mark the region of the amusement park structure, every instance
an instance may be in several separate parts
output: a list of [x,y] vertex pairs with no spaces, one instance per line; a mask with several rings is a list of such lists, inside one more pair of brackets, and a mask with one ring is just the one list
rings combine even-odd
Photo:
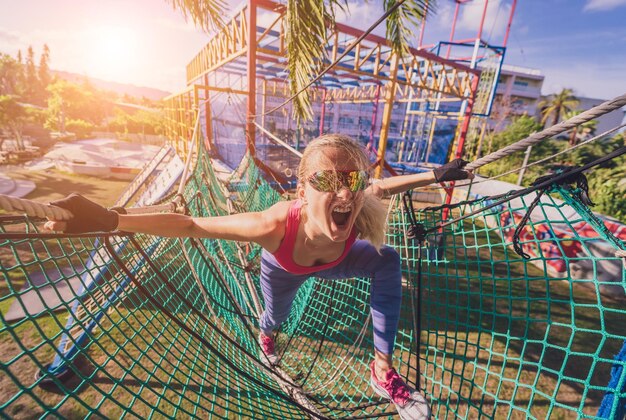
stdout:
[[[18,214],[0,215],[0,346],[0,417],[272,418],[388,418],[397,414],[394,405],[372,393],[369,383],[373,324],[370,310],[371,276],[326,281],[312,277],[302,284],[275,341],[281,362],[270,366],[260,353],[258,334],[262,304],[260,246],[251,242],[189,237],[167,237],[118,231],[72,233],[45,231],[44,222],[73,218],[68,209],[0,195],[1,208]],[[623,299],[626,282],[626,226],[600,217],[589,210],[585,171],[626,155],[624,146],[585,166],[541,177],[532,187],[513,190],[493,179],[455,186],[460,200],[451,204],[452,188],[432,206],[415,210],[413,193],[388,197],[386,243],[401,257],[402,299],[393,359],[399,376],[429,399],[434,418],[623,418],[626,413],[626,312]],[[489,0],[484,1],[474,37],[457,39],[457,20],[468,1],[456,0],[449,40],[423,45],[428,24],[421,23],[415,45],[400,57],[384,38],[340,24],[328,28],[324,75],[309,88],[314,119],[296,124],[292,114],[285,43],[285,6],[268,0],[250,0],[234,10],[225,25],[187,65],[187,88],[166,99],[167,144],[142,170],[114,205],[128,214],[171,212],[200,218],[263,211],[289,196],[303,147],[320,133],[343,132],[359,140],[367,148],[376,177],[424,170],[459,156],[473,161],[466,168],[474,169],[542,141],[626,104],[626,94],[483,157],[480,145],[494,98],[516,3],[509,3],[507,29],[497,46],[484,39]]]
[[[266,0],[251,0],[236,8],[222,30],[211,37],[207,44],[187,65],[187,90],[167,98],[169,134],[179,152],[186,154],[198,114],[203,121],[200,128],[211,149],[234,169],[247,151],[272,179],[279,180],[281,184],[293,181],[293,176],[286,176],[279,159],[268,159],[270,151],[279,140],[297,152],[310,139],[324,132],[340,131],[358,138],[366,144],[377,167],[376,174],[379,178],[383,171],[419,171],[421,167],[442,163],[452,156],[461,157],[467,149],[467,138],[479,142],[485,129],[485,120],[490,112],[515,8],[515,0],[511,6],[506,33],[500,46],[492,46],[483,39],[483,29],[487,16],[487,0],[473,38],[455,39],[457,16],[466,1],[456,1],[449,40],[432,45],[421,45],[427,24],[422,22],[418,42],[405,57],[394,53],[386,39],[369,32],[360,43],[354,43],[364,32],[338,22],[331,30],[324,63],[328,66],[349,50],[310,90],[315,118],[296,127],[288,101],[287,66],[285,43],[285,6]],[[472,151],[481,150],[477,144]]]

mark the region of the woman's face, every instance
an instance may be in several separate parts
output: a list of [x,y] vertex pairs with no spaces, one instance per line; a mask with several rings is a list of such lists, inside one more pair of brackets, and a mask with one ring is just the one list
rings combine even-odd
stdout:
[[316,172],[325,170],[336,171],[343,171],[343,175],[348,171],[358,171],[363,169],[347,151],[337,148],[330,148],[316,156],[311,156],[311,159],[308,172],[298,188],[298,196],[305,201],[306,205],[307,224],[317,233],[321,233],[335,242],[342,242],[347,240],[363,204],[363,198],[364,192],[361,190],[354,192],[340,182],[333,192],[319,191],[320,187],[309,181],[312,175]]

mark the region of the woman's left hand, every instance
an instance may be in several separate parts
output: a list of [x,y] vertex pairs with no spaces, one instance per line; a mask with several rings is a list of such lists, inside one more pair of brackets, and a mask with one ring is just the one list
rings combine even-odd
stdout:
[[453,160],[446,164],[440,167],[433,170],[434,175],[437,182],[453,181],[457,180],[470,179],[474,178],[473,172],[468,170],[462,169],[469,163],[462,159],[458,158]]

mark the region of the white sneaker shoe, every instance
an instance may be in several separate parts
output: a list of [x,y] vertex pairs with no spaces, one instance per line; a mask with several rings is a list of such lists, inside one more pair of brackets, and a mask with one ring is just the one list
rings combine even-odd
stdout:
[[393,402],[401,419],[406,420],[417,420],[430,419],[431,413],[430,407],[424,396],[407,385],[393,368],[388,371],[384,381],[379,380],[376,376],[375,371],[375,362],[371,363],[371,378],[370,382],[373,389],[376,394]]

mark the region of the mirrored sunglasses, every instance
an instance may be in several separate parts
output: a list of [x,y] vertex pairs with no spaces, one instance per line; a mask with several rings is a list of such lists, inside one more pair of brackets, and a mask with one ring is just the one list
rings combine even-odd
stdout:
[[368,187],[369,176],[367,171],[348,171],[326,170],[322,170],[314,173],[308,178],[308,181],[315,190],[322,192],[337,192],[343,187],[347,188],[349,191],[354,192],[361,191]]

